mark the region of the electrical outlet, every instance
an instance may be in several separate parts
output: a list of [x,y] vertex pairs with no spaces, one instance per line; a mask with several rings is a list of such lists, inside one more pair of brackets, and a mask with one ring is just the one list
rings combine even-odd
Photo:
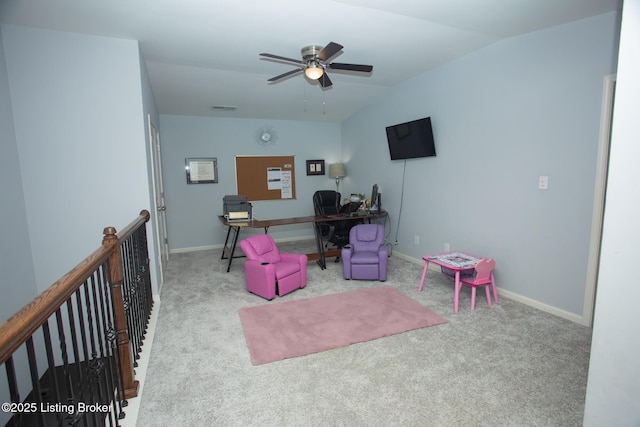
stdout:
[[414,241],[415,245],[419,245],[419,236],[417,235],[414,236]]
[[450,251],[450,244],[448,243],[444,243],[444,251]]
[[549,181],[549,177],[547,176],[539,176],[538,188],[542,190],[546,190],[548,189]]

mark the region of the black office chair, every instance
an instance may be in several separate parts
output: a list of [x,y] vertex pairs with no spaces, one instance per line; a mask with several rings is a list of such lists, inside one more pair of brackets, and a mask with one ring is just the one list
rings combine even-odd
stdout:
[[[325,244],[325,248],[330,243],[336,246],[339,250],[349,242],[349,232],[351,228],[361,222],[360,218],[353,220],[333,221],[325,223],[321,222],[317,224],[321,239]],[[340,203],[341,197],[341,193],[330,190],[319,190],[314,193],[313,200],[315,215],[338,215],[341,211],[341,207]],[[339,257],[337,257],[335,262],[339,262]]]

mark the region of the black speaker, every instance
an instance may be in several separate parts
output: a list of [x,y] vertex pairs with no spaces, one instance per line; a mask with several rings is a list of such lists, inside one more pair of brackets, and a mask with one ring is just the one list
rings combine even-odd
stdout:
[[379,213],[382,209],[381,204],[381,193],[378,193],[377,198],[377,205],[378,211]]

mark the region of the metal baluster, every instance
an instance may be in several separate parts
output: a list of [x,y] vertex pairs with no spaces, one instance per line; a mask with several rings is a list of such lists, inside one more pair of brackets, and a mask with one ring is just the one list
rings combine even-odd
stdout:
[[[83,374],[81,357],[79,351],[77,335],[79,331],[76,326],[73,308],[73,295],[67,301],[66,305],[70,331],[74,361],[74,363],[65,368],[65,377],[67,380],[67,403],[76,406],[80,400],[78,399],[79,393],[82,389]],[[72,366],[74,366],[77,373],[79,386],[75,388],[72,373]],[[77,422],[79,419],[79,414],[75,411],[76,418],[70,415],[66,418],[71,418],[70,423]],[[79,297],[79,290],[75,291],[76,303]],[[81,314],[81,308],[77,304],[78,316]],[[63,351],[66,355],[66,342]],[[63,359],[66,357],[63,354]]]
[[123,278],[122,287],[122,291],[127,327],[128,335],[134,357],[133,358],[133,366],[137,368],[138,364],[137,362],[136,341],[137,337],[135,331],[135,302],[133,299],[133,293],[131,289],[132,278],[129,254],[129,239],[125,239],[121,243],[120,247],[121,253],[122,272]]
[[[102,337],[104,341],[105,353],[107,360],[105,374],[105,385],[109,396],[114,396],[110,399],[113,409],[112,414],[118,414],[119,419],[125,416],[121,409],[119,403],[119,395],[121,394],[117,383],[117,373],[115,353],[117,353],[117,346],[115,342],[116,334],[111,309],[111,287],[105,275],[104,265],[99,271],[97,276],[99,293],[102,311]],[[113,421],[109,416],[109,422],[111,426]]]
[[[50,392],[53,394],[49,398],[53,403],[62,401],[60,393],[55,363],[53,355],[53,349],[49,325],[49,319],[42,326],[44,338],[46,354],[48,365]],[[62,418],[61,412],[55,412],[56,418],[60,425]]]
[[144,338],[144,314],[143,299],[144,295],[143,290],[142,276],[141,274],[142,268],[140,264],[140,243],[135,233],[131,236],[132,246],[131,256],[133,261],[134,271],[134,277],[136,305],[136,328],[137,340],[136,345],[137,353],[137,357],[139,360],[141,351],[142,341]]
[[82,292],[86,294],[87,282],[84,282],[80,288],[76,292],[76,304],[78,312],[79,328],[82,346],[82,352],[78,360],[79,376],[77,400],[84,402],[88,401],[89,386],[90,382],[88,375],[89,347],[87,336],[87,314],[82,299]]
[[[17,403],[21,402],[15,372],[15,367],[13,361],[13,356],[11,356],[5,361],[5,365],[8,383],[10,395],[10,402]],[[18,417],[16,413],[11,418],[8,426],[10,425],[16,427],[18,426]]]
[[[104,356],[100,330],[99,301],[96,295],[96,285],[95,276],[90,276],[89,281],[93,304],[93,317],[94,321],[93,325],[94,337],[96,345],[95,352],[95,356],[92,361],[91,365],[92,373],[91,377],[93,398],[92,403],[102,403],[105,399],[103,383],[103,379],[105,367],[105,360]],[[92,417],[95,423],[97,421],[95,412]]]
[[[27,350],[30,374],[32,383],[32,388],[38,408],[39,410],[42,407],[41,390],[39,379],[39,376],[36,359],[33,340],[33,336],[31,336],[25,342]],[[45,427],[45,421],[43,412],[38,410],[36,414],[38,421],[38,426]]]

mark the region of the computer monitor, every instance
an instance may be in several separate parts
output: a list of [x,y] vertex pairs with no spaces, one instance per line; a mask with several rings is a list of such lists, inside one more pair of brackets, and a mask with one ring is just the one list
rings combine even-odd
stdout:
[[378,185],[374,183],[372,190],[370,210],[370,212],[377,212],[380,208],[378,205]]

